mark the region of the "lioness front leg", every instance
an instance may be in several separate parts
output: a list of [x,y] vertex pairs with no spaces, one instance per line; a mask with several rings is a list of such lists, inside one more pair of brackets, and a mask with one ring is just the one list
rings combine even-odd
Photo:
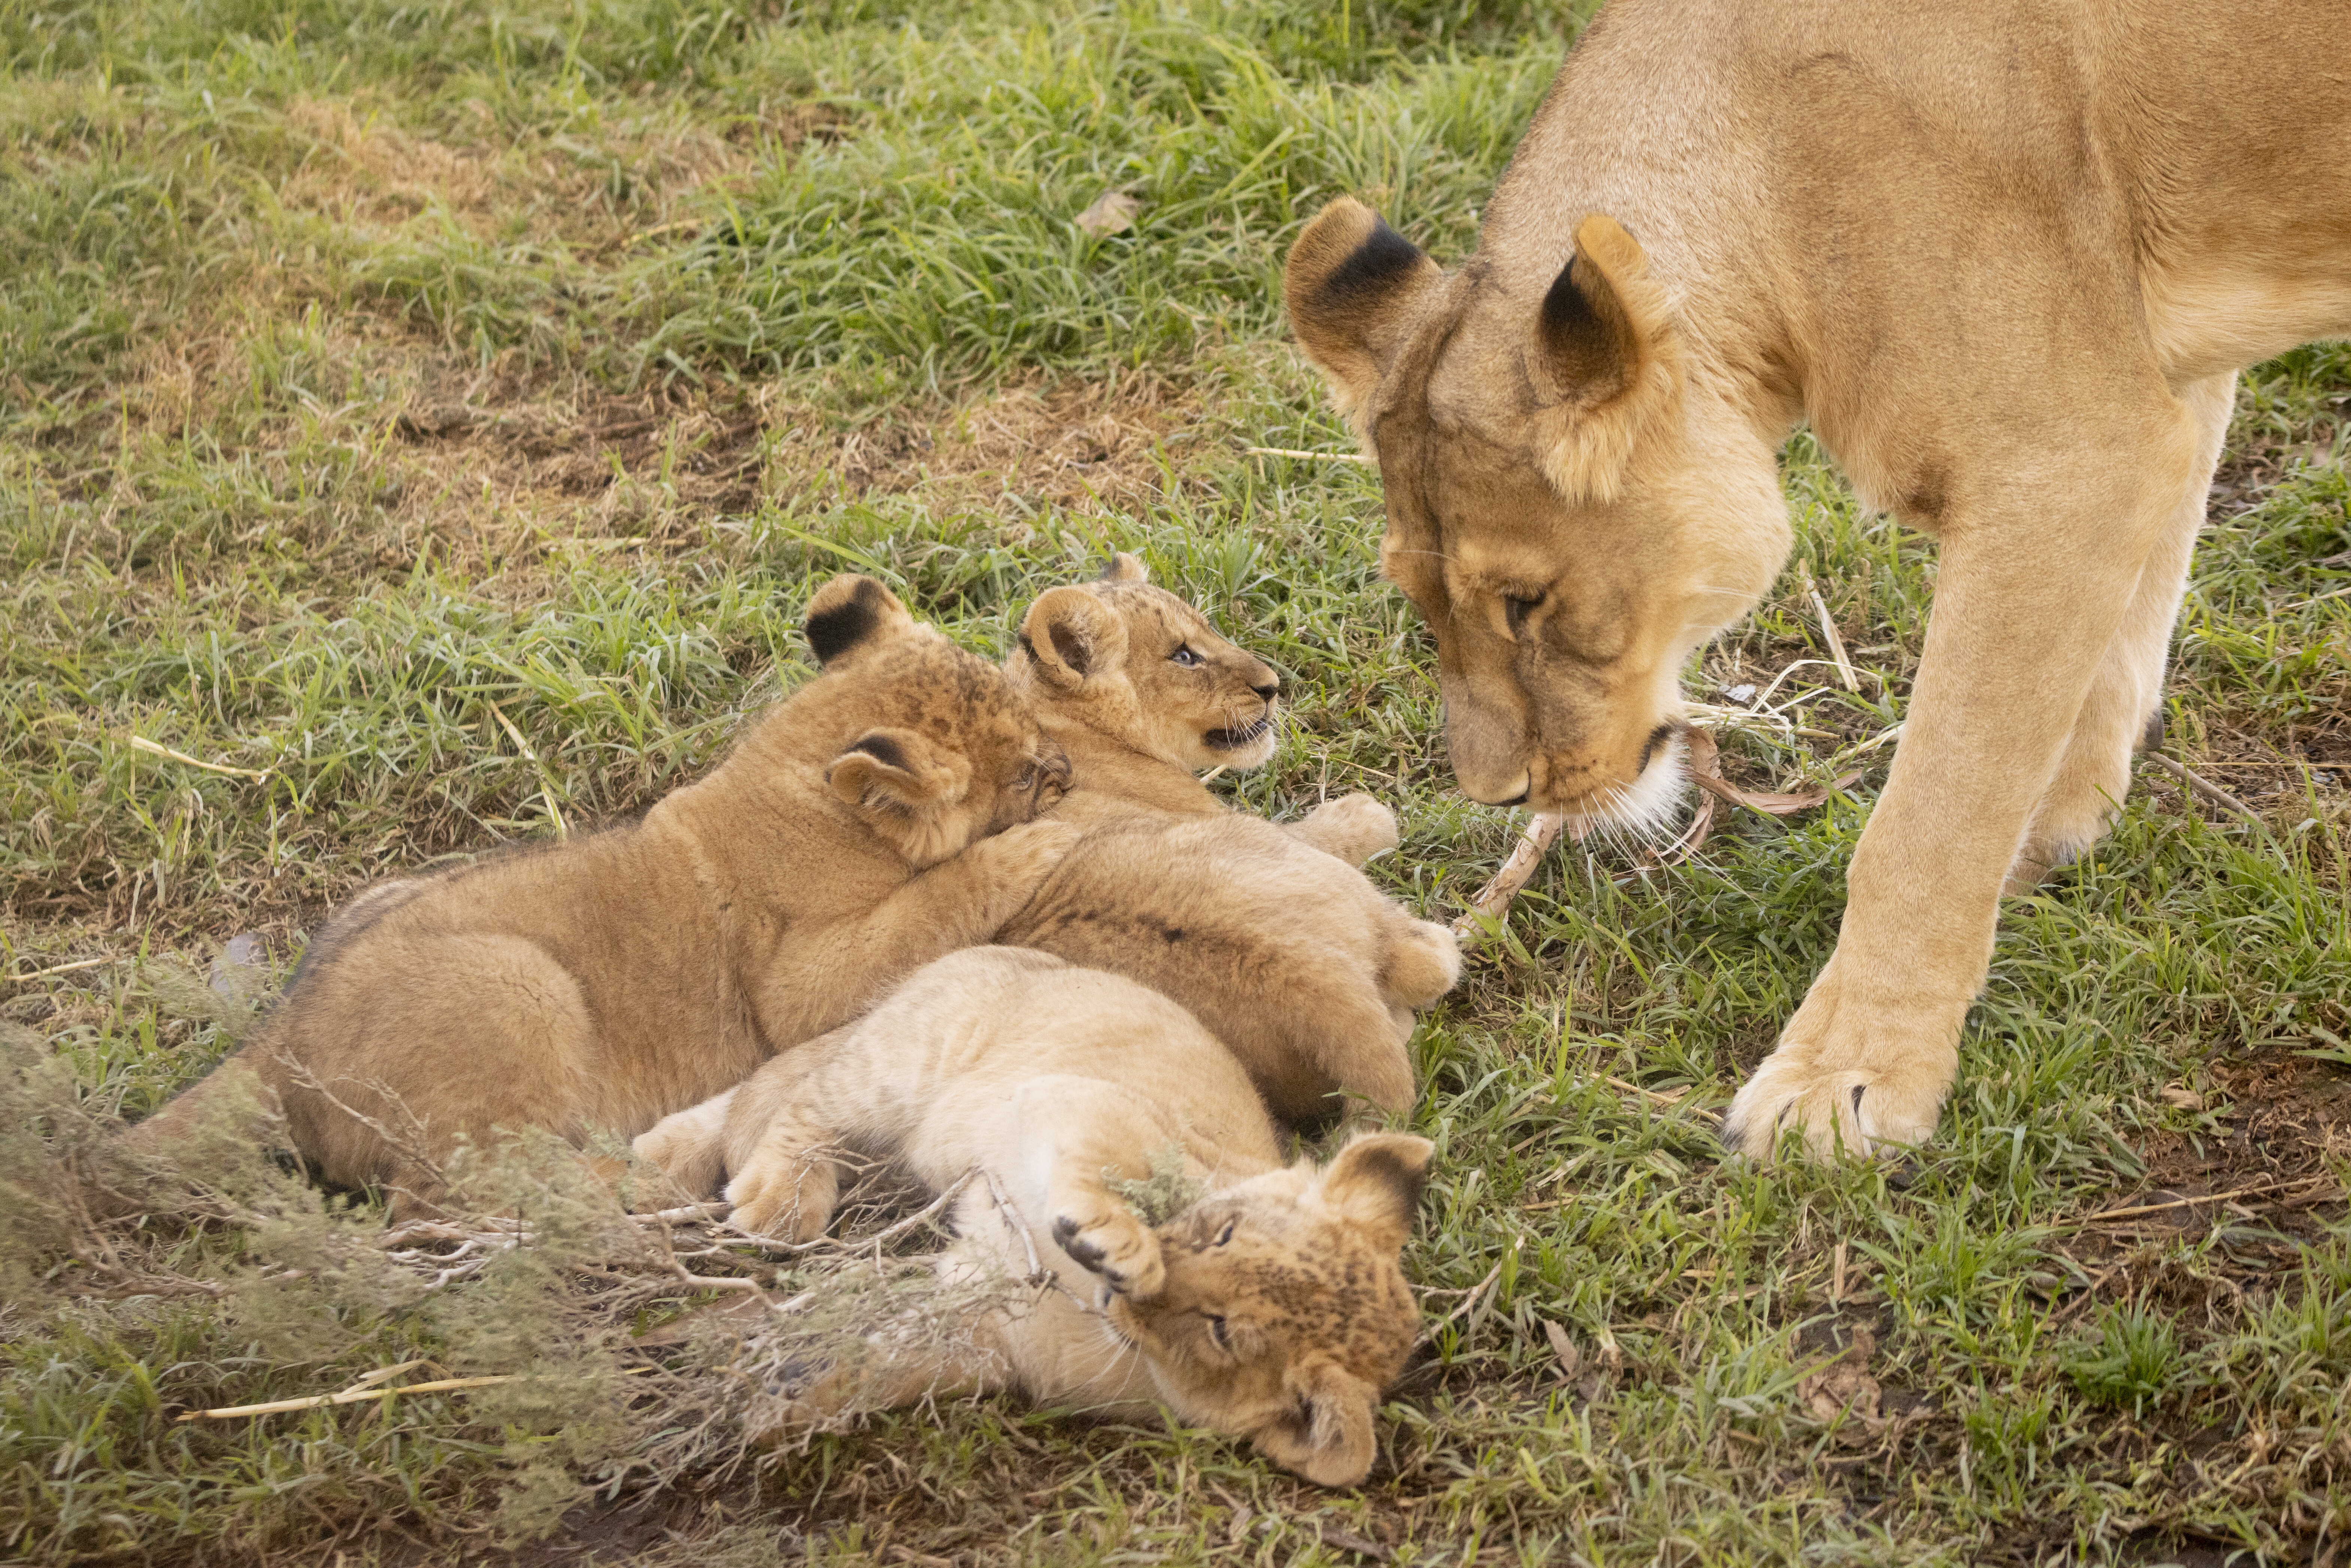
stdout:
[[1301,821],[1286,828],[1295,839],[1358,868],[1378,853],[1395,849],[1400,841],[1395,811],[1367,793],[1355,792],[1320,804]]
[[2133,761],[2158,714],[2169,647],[2196,538],[2205,519],[2210,473],[2220,454],[2233,404],[2234,375],[2229,373],[2192,383],[2181,395],[2199,430],[2201,482],[2180,497],[2161,538],[2148,557],[2126,612],[2110,644],[2008,880],[2007,892],[2023,894],[2051,871],[2074,860],[2102,838],[2128,789]]
[[1955,1072],[1959,1028],[1986,970],[2002,886],[2140,583],[2190,494],[2200,499],[2210,472],[2199,414],[2166,397],[2163,407],[2112,416],[2062,462],[2037,471],[2021,462],[2000,476],[1970,476],[1987,493],[1971,506],[1955,484],[1927,649],[1891,776],[1850,865],[1847,910],[1837,946],[1774,1051],[1733,1100],[1723,1136],[1755,1157],[1769,1157],[1782,1131],[1797,1130],[1815,1154],[1861,1153],[1927,1140]]

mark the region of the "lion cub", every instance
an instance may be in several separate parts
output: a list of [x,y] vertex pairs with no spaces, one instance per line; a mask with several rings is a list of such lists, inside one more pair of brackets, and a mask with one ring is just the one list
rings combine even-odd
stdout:
[[[838,1158],[852,1152],[898,1159],[934,1194],[978,1171],[956,1200],[956,1241],[937,1261],[949,1279],[1022,1278],[1039,1262],[1064,1285],[1095,1276],[1079,1296],[1061,1291],[987,1315],[972,1345],[814,1369],[810,1385],[781,1389],[755,1420],[776,1433],[855,1407],[882,1408],[936,1394],[1017,1388],[1034,1399],[1119,1408],[1161,1399],[1183,1419],[1246,1437],[1274,1460],[1325,1486],[1360,1482],[1374,1458],[1374,1407],[1415,1343],[1419,1314],[1398,1264],[1434,1145],[1395,1133],[1357,1136],[1324,1168],[1284,1162],[1281,1136],[1231,1055],[1180,1007],[1131,981],[1031,951],[984,946],[952,955],[924,968],[863,1019],[770,1061],[732,1095],[664,1120],[638,1141],[639,1151],[677,1171],[725,1161],[738,1224],[806,1241],[825,1230],[841,1191]],[[1210,1191],[1155,1229],[1139,1218],[1107,1184],[1153,1176],[1153,1154],[1180,1146],[1185,1176]]]
[[381,885],[357,898],[313,943],[259,1040],[131,1134],[135,1147],[162,1145],[227,1085],[244,1078],[282,1106],[294,1145],[318,1176],[334,1186],[389,1185],[398,1214],[431,1205],[439,1194],[437,1168],[460,1138],[536,1126],[577,1138],[594,1126],[631,1134],[741,1080],[770,1054],[833,1028],[928,960],[990,936],[1028,899],[1077,834],[1067,825],[1029,821],[1057,799],[1067,769],[999,671],[914,621],[879,581],[843,576],[812,599],[806,632],[823,672],[758,722],[709,777],[670,793],[638,821],[556,847],[495,856],[444,874]]
[[1364,794],[1330,801],[1289,829],[1226,808],[1192,773],[1219,763],[1252,768],[1271,757],[1278,677],[1264,664],[1223,640],[1192,605],[1148,582],[1141,561],[1121,553],[1094,583],[1049,590],[1028,611],[1007,672],[1071,764],[1070,791],[1055,814],[1091,831],[995,939],[1138,979],[1184,1006],[1239,1057],[1277,1115],[1300,1126],[1326,1123],[1344,1108],[1337,1094],[1355,1094],[1389,1112],[1408,1108],[1416,1088],[1408,1048],[1416,1009],[1434,1004],[1458,978],[1458,946],[1447,927],[1414,919],[1354,868],[1398,841],[1393,813]]

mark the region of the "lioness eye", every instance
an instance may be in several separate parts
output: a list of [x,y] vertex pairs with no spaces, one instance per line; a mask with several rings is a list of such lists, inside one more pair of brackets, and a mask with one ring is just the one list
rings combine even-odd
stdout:
[[1228,1221],[1217,1237],[1214,1246],[1223,1247],[1231,1240],[1237,1227],[1237,1219]]
[[1170,660],[1180,667],[1195,667],[1203,663],[1202,657],[1186,645],[1179,645],[1169,656]]
[[1540,598],[1527,598],[1504,596],[1503,601],[1508,626],[1514,636],[1519,633],[1524,621],[1541,602]]
[[1212,1339],[1219,1348],[1228,1348],[1228,1339],[1227,1321],[1222,1315],[1207,1314],[1207,1322]]

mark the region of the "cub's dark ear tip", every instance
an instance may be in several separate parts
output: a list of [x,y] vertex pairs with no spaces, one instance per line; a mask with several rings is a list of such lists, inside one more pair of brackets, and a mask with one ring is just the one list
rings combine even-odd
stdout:
[[888,602],[887,590],[872,579],[854,579],[845,595],[838,598],[820,592],[805,628],[809,643],[820,666],[829,664],[872,635],[882,621]]
[[1144,581],[1148,580],[1148,570],[1139,558],[1128,552],[1113,552],[1106,558],[1096,581]]
[[886,735],[873,734],[861,738],[848,748],[848,753],[861,753],[872,758],[884,766],[903,771],[911,771],[910,762],[899,743]]

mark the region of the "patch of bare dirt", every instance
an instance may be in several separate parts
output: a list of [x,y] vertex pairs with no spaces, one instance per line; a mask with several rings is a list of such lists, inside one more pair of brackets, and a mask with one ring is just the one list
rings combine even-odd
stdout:
[[1196,383],[1178,385],[1144,369],[1105,380],[1070,378],[1026,381],[960,402],[938,401],[893,413],[883,419],[854,423],[800,407],[775,406],[768,413],[777,435],[768,468],[771,486],[803,494],[811,489],[850,499],[920,491],[943,502],[986,506],[1007,498],[1085,509],[1114,510],[1143,506],[1168,493],[1168,473],[1222,431],[1207,394]]
[[501,137],[484,106],[478,140],[460,143],[395,127],[352,101],[298,98],[286,110],[290,128],[312,141],[313,150],[279,193],[287,204],[324,214],[345,225],[392,228],[437,210],[482,238],[511,238],[517,228],[531,237],[603,246],[676,226],[675,204],[705,184],[746,172],[749,149],[793,145],[840,117],[827,106],[779,110],[755,120],[762,134],[725,134],[680,123],[604,130],[591,147],[561,136]]

